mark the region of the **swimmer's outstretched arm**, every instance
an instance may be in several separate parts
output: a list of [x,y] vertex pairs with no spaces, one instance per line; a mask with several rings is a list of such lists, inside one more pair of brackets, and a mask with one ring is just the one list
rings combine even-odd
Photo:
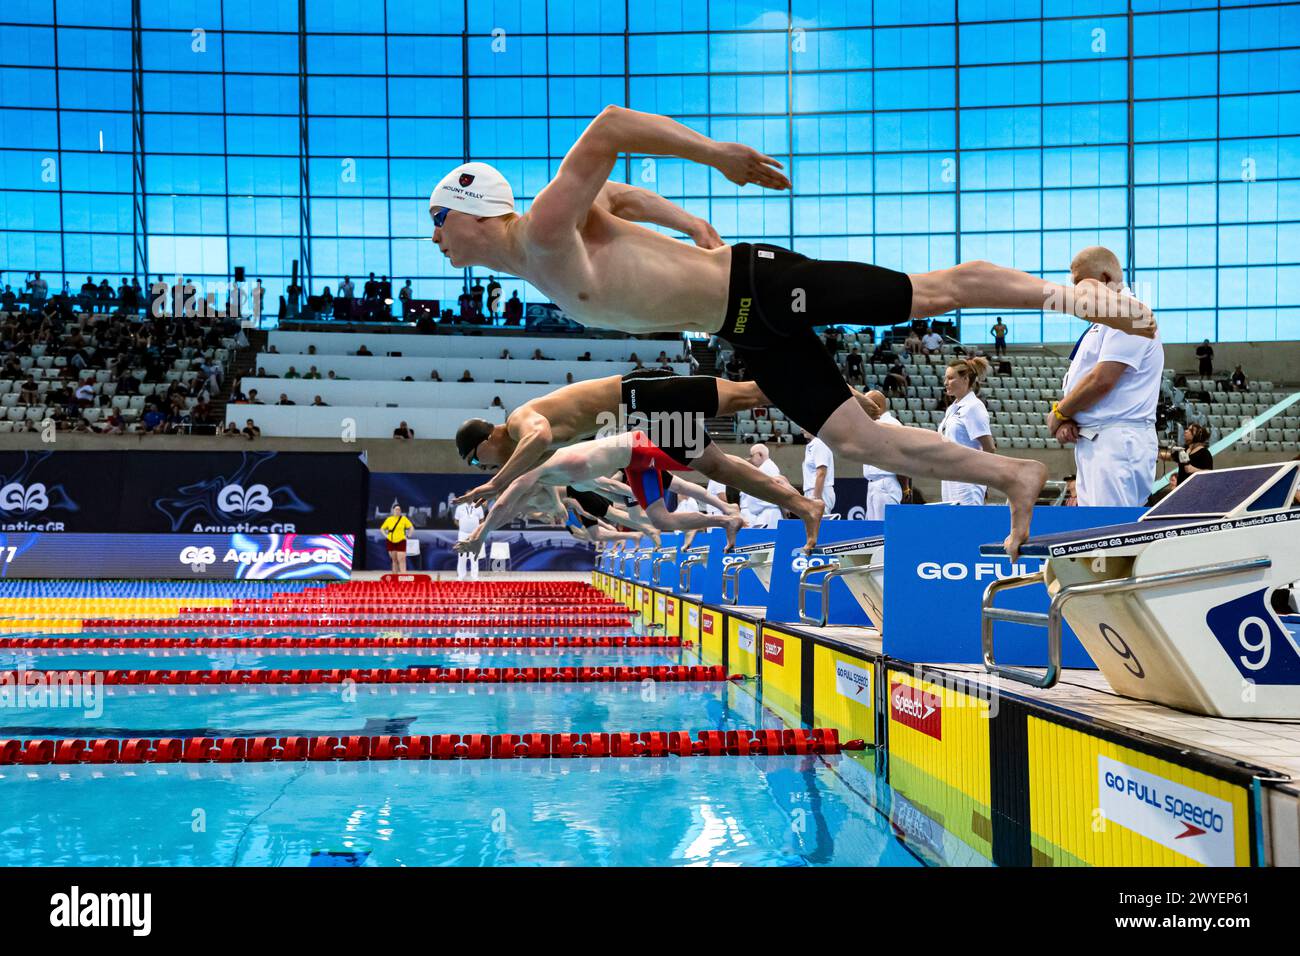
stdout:
[[536,196],[526,216],[529,238],[540,244],[568,241],[585,220],[609,178],[619,155],[625,152],[646,155],[674,156],[718,168],[729,180],[741,185],[752,183],[775,189],[789,189],[790,182],[780,170],[780,162],[740,143],[719,143],[669,118],[611,105],[598,114],[570,149],[553,180]]
[[455,550],[459,552],[477,552],[486,536],[511,521],[528,506],[529,500],[537,489],[541,474],[541,469],[535,469],[513,482],[507,490],[496,500],[485,519],[469,537],[455,545]]
[[549,420],[539,413],[522,407],[511,415],[511,420],[507,423],[510,435],[518,442],[514,451],[504,465],[486,482],[456,499],[457,504],[471,499],[477,503],[500,495],[520,476],[537,467],[543,462],[553,443],[553,436]]
[[594,480],[592,490],[612,501],[633,501],[635,496],[629,486],[615,478],[602,476]]
[[689,236],[698,246],[708,249],[721,247],[724,243],[712,225],[706,220],[692,214],[651,190],[607,180],[597,199],[597,203],[603,206],[616,217],[634,222],[646,222],[664,226]]

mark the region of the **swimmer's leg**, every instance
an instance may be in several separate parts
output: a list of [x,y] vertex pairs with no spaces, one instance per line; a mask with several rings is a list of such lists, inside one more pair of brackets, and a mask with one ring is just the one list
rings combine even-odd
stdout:
[[744,524],[743,519],[738,515],[708,515],[697,512],[669,512],[662,499],[650,503],[646,513],[660,531],[688,531],[714,527],[724,527],[727,537],[727,549],[734,547],[736,534]]
[[724,500],[710,493],[705,488],[685,480],[675,473],[671,485],[671,490],[681,497],[689,498],[713,508],[723,514],[739,514],[739,507]]
[[992,486],[1006,494],[1011,511],[1011,531],[1005,542],[1008,555],[1014,559],[1028,535],[1033,505],[1047,477],[1047,468],[1039,461],[1012,458],[972,449],[943,440],[937,433],[918,428],[884,426],[872,421],[855,400],[849,399],[839,406],[817,435],[834,450],[854,460],[896,473]]
[[718,399],[717,416],[732,415],[739,411],[748,410],[769,405],[769,401],[755,381],[735,382],[721,378],[717,381]]
[[820,523],[825,510],[825,502],[807,498],[746,462],[733,459],[711,444],[691,463],[696,470],[710,478],[771,503],[797,516],[805,524],[806,540],[805,549],[810,551],[815,547]]
[[977,260],[940,270],[909,275],[912,285],[911,316],[915,318],[931,317],[962,308],[1048,310],[1073,315],[1130,333],[1152,338],[1156,325],[1150,309],[1135,298],[1115,291],[1094,280],[1086,280],[1077,286],[1054,283],[1020,271]]

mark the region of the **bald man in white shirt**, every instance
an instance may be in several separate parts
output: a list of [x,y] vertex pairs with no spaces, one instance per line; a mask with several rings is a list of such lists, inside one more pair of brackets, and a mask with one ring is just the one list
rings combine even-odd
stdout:
[[[1158,448],[1155,421],[1164,365],[1163,346],[1158,332],[1151,338],[1135,336],[1094,324],[1084,332],[1074,349],[1063,385],[1063,397],[1047,414],[1047,425],[1061,445],[1074,442],[1079,506],[1143,506],[1150,495],[1155,476]],[[1078,252],[1070,268],[1075,279],[1093,278],[1113,289],[1131,295],[1124,285],[1122,268],[1113,251],[1095,245]]]
[[[781,517],[781,509],[772,503],[742,492],[739,501],[741,512],[748,526],[768,529],[775,528]],[[759,443],[750,447],[749,461],[754,467],[773,478],[781,478],[780,470],[770,456],[770,451],[765,444]]]

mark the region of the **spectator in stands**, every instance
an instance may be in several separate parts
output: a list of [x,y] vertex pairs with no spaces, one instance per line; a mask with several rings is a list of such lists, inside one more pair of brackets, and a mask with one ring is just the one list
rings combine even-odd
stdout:
[[263,313],[265,293],[265,289],[261,278],[258,278],[252,291],[253,305],[253,320],[256,328],[261,328],[263,320]]
[[253,419],[249,418],[241,432],[246,437],[251,441],[261,436],[261,429],[255,423]]
[[94,304],[97,288],[91,276],[87,276],[85,281],[80,288],[80,294],[78,298],[78,306],[82,312],[92,312],[94,308]]
[[286,393],[281,393],[279,400],[276,404],[281,406],[296,405],[296,402],[289,399]]
[[105,314],[110,313],[110,305],[114,297],[113,289],[106,278],[102,279],[95,291],[95,309]]
[[501,303],[502,287],[494,276],[489,276],[489,281],[487,286],[486,295],[488,311],[490,320],[494,325]]
[[742,381],[744,377],[745,369],[737,354],[731,352],[724,365],[724,368],[727,378],[732,381]]
[[910,384],[910,378],[900,357],[895,357],[894,361],[886,375],[882,384],[883,390],[887,396],[896,397],[905,396],[907,388]]
[[401,381],[406,382],[414,382],[413,377],[409,375],[402,377]]
[[140,380],[130,371],[128,371],[118,378],[116,391],[115,394],[132,396],[139,394]]
[[1248,391],[1248,382],[1247,377],[1240,364],[1238,364],[1229,380],[1230,390],[1236,392],[1244,392]]
[[543,354],[540,348],[536,348],[531,358],[532,361],[550,361],[551,359]]
[[364,343],[359,346],[359,347],[356,353],[354,353],[358,356],[373,356],[373,353],[368,349]]
[[19,403],[26,405],[34,405],[39,403],[39,393],[35,379],[29,376],[27,380],[23,382],[19,394]]
[[322,378],[322,376],[315,365],[311,365],[308,372],[303,375],[303,380],[318,380]]
[[343,281],[340,283],[339,288],[338,298],[348,304],[355,297],[354,284],[349,276],[345,276]]
[[824,342],[827,352],[831,355],[832,359],[838,360],[838,352],[842,350],[842,330],[834,326],[830,326],[826,331],[824,337]]
[[2,293],[0,293],[0,311],[9,312],[16,311],[17,302],[17,298],[10,285],[6,284]]
[[578,357],[576,361],[584,361],[588,362],[592,361],[591,352],[588,350]]
[[258,397],[258,389],[250,389],[247,394],[247,403],[252,404],[265,404]]
[[103,433],[110,434],[125,434],[127,424],[120,409],[116,408],[112,408],[108,416],[102,420],[99,430]]
[[943,338],[931,324],[926,334],[921,340],[922,352],[925,356],[936,355],[942,356]]
[[637,353],[634,351],[628,356],[627,361],[634,363],[637,368],[642,367],[641,362]]
[[846,357],[845,363],[846,373],[846,378],[850,383],[865,384],[863,358],[859,351],[858,347],[854,346]]
[[522,324],[523,314],[523,304],[518,295],[518,291],[513,291],[510,299],[506,301],[504,308],[504,317],[506,326]]
[[991,330],[994,340],[995,354],[1000,357],[1006,354],[1006,336],[1008,328],[1003,321],[1001,316],[998,316],[994,325]]
[[363,296],[364,300],[373,302],[379,298],[380,284],[372,271],[368,279],[364,284],[363,289]]
[[574,377],[572,371],[566,373],[565,384],[574,384]]
[[301,378],[295,366],[291,365],[283,377],[286,379],[296,379]]
[[160,433],[165,417],[156,404],[150,404],[147,408],[141,420],[142,428],[145,433],[152,434]]
[[328,403],[324,402],[321,395],[316,395],[312,403],[312,407],[327,407]]
[[1195,353],[1198,359],[1199,367],[1199,375],[1204,378],[1209,378],[1213,376],[1213,363],[1214,351],[1207,337],[1197,348]]
[[326,379],[332,381],[343,381],[350,380],[350,377],[337,375],[333,369],[330,369],[327,374]]
[[412,281],[408,279],[400,290],[398,297],[400,305],[402,317],[405,319],[409,314],[410,306],[413,296]]
[[465,368],[462,377],[457,381],[461,383],[471,383],[475,381],[469,370]]
[[432,369],[430,376],[430,381],[437,382],[441,382],[442,380],[439,373],[437,369]]
[[665,350],[661,350],[655,361],[661,366],[671,366],[671,362]]
[[95,394],[93,384],[93,380],[87,379],[82,381],[76,390],[74,396],[76,407],[83,409],[89,407],[93,402]]
[[1185,425],[1183,446],[1160,450],[1159,455],[1160,460],[1177,463],[1177,481],[1184,481],[1196,472],[1214,470],[1213,457],[1208,447],[1210,439],[1209,430],[1203,425],[1194,422]]
[[481,281],[476,278],[469,291],[472,298],[473,312],[476,317],[482,316],[483,312],[484,295],[485,291]]
[[498,396],[493,398],[493,400],[490,406],[492,408],[497,408],[506,411],[506,409],[503,403],[501,398]]
[[34,273],[32,278],[26,279],[26,287],[29,293],[29,306],[32,311],[41,311],[48,296],[48,284],[42,277],[39,271]]
[[398,427],[393,430],[393,439],[410,440],[415,438],[415,431],[408,425],[406,421],[401,421]]
[[221,430],[221,434],[224,436],[239,436],[241,432],[238,426],[235,422],[227,422]]
[[307,350],[307,355],[312,356],[317,355],[317,347],[313,344],[309,344]]
[[318,311],[321,316],[328,317],[332,316],[334,307],[334,298],[329,286],[325,286],[319,298],[319,306]]
[[511,360],[511,355],[508,349],[503,349],[498,360]]
[[904,343],[904,350],[911,355],[915,356],[920,354],[922,347],[922,341],[915,327],[912,327],[909,331]]

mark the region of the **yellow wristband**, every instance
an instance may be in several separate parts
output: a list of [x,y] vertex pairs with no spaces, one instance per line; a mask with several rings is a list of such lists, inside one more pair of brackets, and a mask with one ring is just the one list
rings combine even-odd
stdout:
[[1068,421],[1067,416],[1062,415],[1059,409],[1059,402],[1054,402],[1051,407],[1051,412],[1056,419],[1062,422]]

